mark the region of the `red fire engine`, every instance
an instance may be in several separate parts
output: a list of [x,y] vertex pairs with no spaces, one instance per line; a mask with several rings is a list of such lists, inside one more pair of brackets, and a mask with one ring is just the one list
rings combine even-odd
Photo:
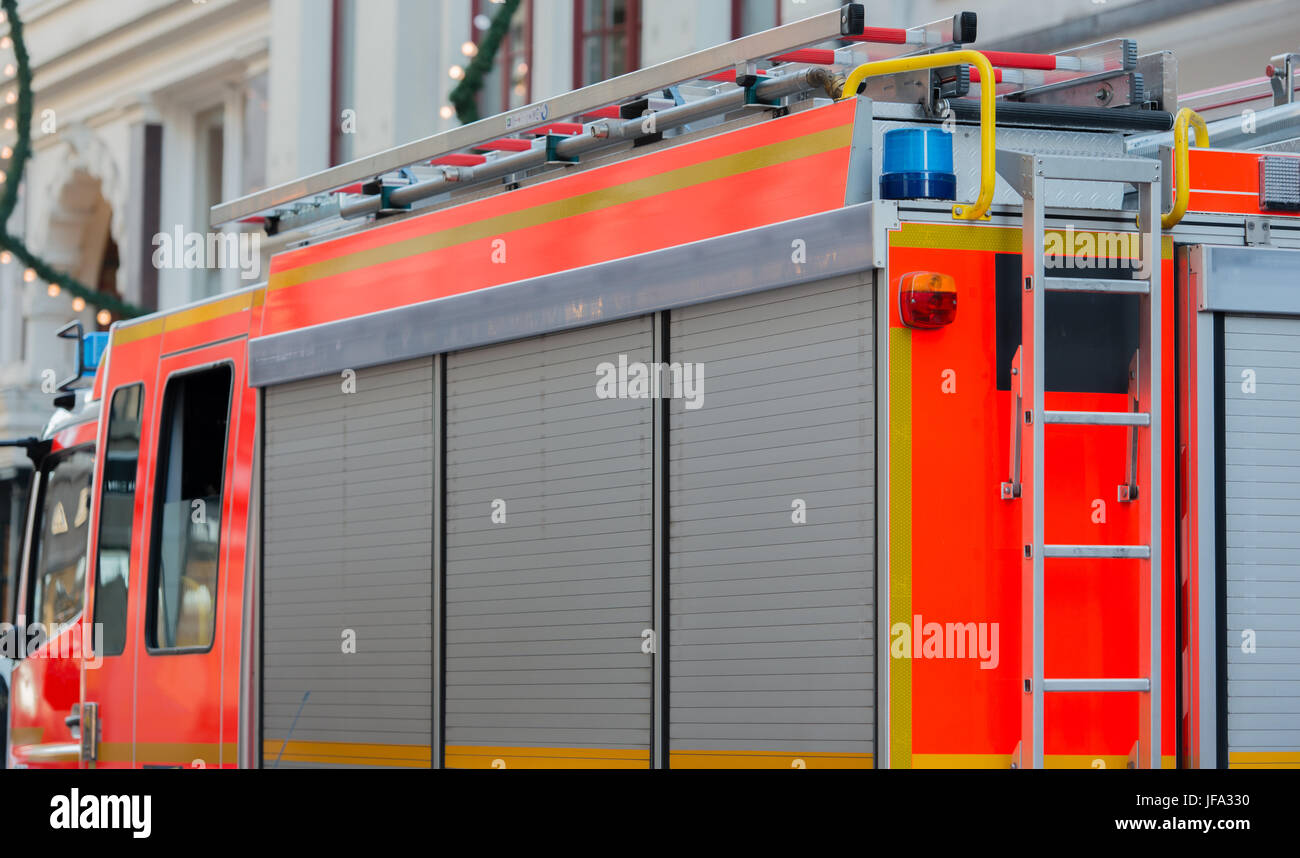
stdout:
[[[93,380],[30,446],[39,461],[18,598],[19,622],[52,631],[13,666],[8,763],[28,767],[1200,767],[1300,765],[1300,159],[1293,55],[1279,58],[1259,109],[1207,123],[1179,104],[1174,57],[1119,39],[1049,55],[977,51],[973,13],[903,31],[867,26],[856,3],[215,206],[213,224],[256,221],[279,244],[266,284],[115,326]],[[1197,94],[1198,109],[1233,102],[1227,93]]]

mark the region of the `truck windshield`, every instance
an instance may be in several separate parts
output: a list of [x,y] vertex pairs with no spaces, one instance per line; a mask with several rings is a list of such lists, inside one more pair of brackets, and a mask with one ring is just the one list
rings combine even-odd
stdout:
[[89,447],[82,447],[52,456],[45,464],[38,513],[34,522],[30,586],[28,590],[28,622],[44,624],[49,635],[56,633],[58,627],[74,619],[83,608],[94,453]]

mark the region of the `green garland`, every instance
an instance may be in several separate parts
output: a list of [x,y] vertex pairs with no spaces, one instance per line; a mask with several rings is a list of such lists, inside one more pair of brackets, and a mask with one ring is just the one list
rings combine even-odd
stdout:
[[16,62],[18,91],[16,125],[17,139],[13,147],[13,154],[0,197],[0,250],[7,250],[20,260],[42,280],[57,285],[74,296],[83,298],[88,304],[115,312],[122,318],[144,315],[147,311],[109,295],[87,287],[69,275],[58,271],[26,247],[22,239],[9,233],[8,221],[17,203],[18,189],[26,164],[31,155],[32,79],[29,59],[23,37],[22,23],[17,13],[17,0],[0,0],[0,6],[5,12]]
[[[496,12],[477,53],[469,64],[464,77],[452,91],[448,101],[455,107],[459,121],[464,125],[479,120],[476,96],[493,65],[497,53],[521,0],[506,0]],[[5,0],[6,4],[13,0]]]

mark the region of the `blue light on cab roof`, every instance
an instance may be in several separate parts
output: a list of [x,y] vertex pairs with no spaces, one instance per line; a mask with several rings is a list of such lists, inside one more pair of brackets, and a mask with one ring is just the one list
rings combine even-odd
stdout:
[[104,352],[107,348],[109,340],[109,332],[92,332],[84,335],[82,346],[83,352],[83,375],[93,375],[99,365]]

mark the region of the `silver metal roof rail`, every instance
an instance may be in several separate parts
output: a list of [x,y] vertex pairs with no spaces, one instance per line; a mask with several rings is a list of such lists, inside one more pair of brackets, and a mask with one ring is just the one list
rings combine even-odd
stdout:
[[[823,13],[573,91],[374,154],[213,206],[210,215],[213,226],[271,214],[275,209],[418,164],[501,137],[521,132],[570,116],[580,115],[666,88],[680,82],[699,79],[716,72],[734,68],[742,71],[757,58],[774,57],[791,50],[863,33],[865,12],[861,3],[849,3],[838,10]],[[924,48],[920,44],[904,46],[911,49]]]

